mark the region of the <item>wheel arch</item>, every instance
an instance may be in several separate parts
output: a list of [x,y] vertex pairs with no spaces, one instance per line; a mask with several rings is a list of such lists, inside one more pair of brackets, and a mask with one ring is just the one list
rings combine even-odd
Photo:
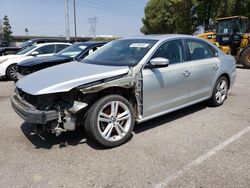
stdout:
[[224,73],[220,75],[217,80],[221,78],[221,77],[225,77],[226,78],[228,82],[228,86],[229,88],[227,89],[230,89],[231,83],[230,77],[228,73]]
[[88,99],[90,99],[89,107],[91,107],[95,102],[101,98],[102,98],[108,95],[115,94],[122,96],[128,100],[131,104],[133,107],[135,113],[136,111],[137,103],[133,87],[131,88],[126,88],[118,86],[113,86],[111,87],[105,88],[101,90],[94,93],[89,93],[88,96],[89,96]]

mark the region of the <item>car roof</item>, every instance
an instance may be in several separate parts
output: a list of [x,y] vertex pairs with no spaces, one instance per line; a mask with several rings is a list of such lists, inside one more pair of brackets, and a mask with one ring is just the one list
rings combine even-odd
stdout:
[[160,40],[158,41],[163,40],[171,39],[180,38],[198,38],[196,37],[191,35],[177,34],[153,34],[151,35],[142,35],[130,37],[123,38],[120,40],[125,39],[141,39],[156,40]]
[[70,42],[71,44],[71,41],[69,40],[64,39],[52,38],[33,38],[35,39],[31,39],[27,41],[33,42],[46,41],[50,42],[50,41],[54,42],[52,41],[57,42]]
[[88,41],[84,42],[81,42],[73,43],[79,45],[84,45],[88,46],[93,45],[105,44],[108,42],[104,41]]
[[51,42],[47,43],[41,43],[34,45],[38,47],[49,45],[53,45],[54,44],[55,45],[60,44],[73,45],[71,43],[61,42]]

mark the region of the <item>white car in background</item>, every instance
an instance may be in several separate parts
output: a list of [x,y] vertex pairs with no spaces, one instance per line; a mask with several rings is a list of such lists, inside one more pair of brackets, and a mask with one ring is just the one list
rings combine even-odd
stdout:
[[68,47],[73,44],[68,43],[56,42],[54,43],[46,43],[33,45],[21,51],[14,55],[10,55],[2,56],[0,58],[0,78],[5,77],[6,77],[11,80],[15,80],[16,78],[16,64],[17,64],[25,60],[38,56],[51,56],[67,47]]

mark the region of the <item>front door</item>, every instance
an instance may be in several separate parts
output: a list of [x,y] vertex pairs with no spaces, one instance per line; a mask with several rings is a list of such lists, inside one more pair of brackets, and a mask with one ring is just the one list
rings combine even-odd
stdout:
[[186,62],[186,59],[182,40],[174,40],[163,43],[157,50],[151,59],[158,57],[162,57],[168,59],[170,63],[168,67],[160,68],[150,68],[147,64],[142,71],[143,77],[143,118],[146,118],[152,115],[159,114],[163,113],[180,106],[185,104],[187,101],[188,91],[187,84],[189,80],[189,76],[190,70],[188,62]]

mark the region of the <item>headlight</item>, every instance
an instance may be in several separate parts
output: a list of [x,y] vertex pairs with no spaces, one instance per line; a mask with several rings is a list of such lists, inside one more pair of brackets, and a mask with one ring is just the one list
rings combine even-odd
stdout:
[[216,39],[216,35],[208,35],[207,38],[210,39]]

